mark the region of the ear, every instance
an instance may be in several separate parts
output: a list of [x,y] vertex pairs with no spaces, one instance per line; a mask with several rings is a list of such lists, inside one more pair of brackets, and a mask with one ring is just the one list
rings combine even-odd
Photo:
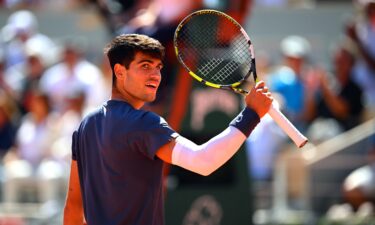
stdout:
[[114,72],[117,79],[119,79],[123,78],[124,74],[125,76],[126,71],[125,67],[123,65],[116,63],[118,64],[115,64],[114,68]]

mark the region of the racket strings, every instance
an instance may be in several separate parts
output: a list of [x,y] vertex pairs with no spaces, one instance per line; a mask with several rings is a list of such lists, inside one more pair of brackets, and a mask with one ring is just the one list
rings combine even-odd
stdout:
[[219,59],[214,58],[207,62],[208,63],[203,64],[201,68],[198,68],[198,72],[204,76],[206,76],[220,64],[223,62],[223,59],[219,58]]
[[[201,67],[202,68],[198,68],[198,73],[205,77],[209,77],[211,72],[212,73],[211,80],[214,80],[219,82],[223,82],[228,79],[228,75],[232,73],[237,69],[239,65],[234,61],[224,62],[224,59],[220,58],[218,59],[214,58],[209,61],[205,62]],[[219,66],[223,63],[225,63],[225,65],[223,66]],[[214,73],[212,72],[215,71]]]
[[251,56],[248,41],[244,36],[236,25],[224,16],[213,14],[207,14],[191,18],[188,22],[190,24],[181,27],[177,40],[177,44],[179,49],[179,56],[189,69],[194,72],[203,79],[210,82],[223,85],[229,85],[241,81],[249,72],[251,68]]

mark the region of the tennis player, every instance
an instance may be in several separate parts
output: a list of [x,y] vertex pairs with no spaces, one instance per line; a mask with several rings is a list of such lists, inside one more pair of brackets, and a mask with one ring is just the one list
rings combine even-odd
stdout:
[[209,175],[232,157],[240,147],[263,116],[267,113],[273,100],[264,82],[260,82],[253,88],[245,99],[246,107],[229,125],[224,131],[202,145],[197,145],[181,136],[172,129],[163,118],[153,113],[140,109],[147,102],[152,102],[155,98],[161,79],[161,70],[163,66],[164,47],[156,40],[145,35],[129,34],[115,37],[107,46],[106,51],[113,74],[113,82],[111,98],[95,111],[83,119],[78,129],[74,132],[72,142],[72,159],[69,186],[64,212],[64,225],[76,224],[84,224],[86,219],[88,225],[164,225],[162,174],[163,162],[170,163],[205,176]]

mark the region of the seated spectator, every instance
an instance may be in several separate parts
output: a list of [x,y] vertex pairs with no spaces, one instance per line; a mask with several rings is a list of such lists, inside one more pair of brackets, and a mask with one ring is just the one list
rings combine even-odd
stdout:
[[[58,185],[63,173],[62,169],[59,164],[50,159],[51,145],[55,137],[54,136],[53,130],[56,119],[50,112],[50,105],[48,96],[36,91],[32,95],[30,112],[24,116],[16,135],[15,145],[4,158],[4,175],[5,179],[4,186],[3,195],[6,202],[30,201],[30,197],[34,200],[41,202],[45,202],[58,198]],[[36,200],[33,195],[29,195],[24,200],[25,195],[21,195],[27,191],[37,190]]]
[[29,44],[40,50],[43,54],[43,59],[47,62],[55,60],[56,44],[46,35],[41,33],[38,28],[38,22],[36,17],[31,11],[27,10],[19,10],[11,14],[8,18],[7,24],[2,28],[1,34],[3,35],[1,39],[4,43],[2,44],[5,48],[6,69],[14,65],[25,62],[26,58],[25,45]]
[[38,48],[28,43],[25,46],[26,62],[18,64],[11,67],[5,72],[7,77],[15,77],[19,78],[17,84],[13,84],[11,91],[13,96],[19,104],[22,115],[28,112],[30,106],[29,105],[30,92],[34,89],[39,87],[39,83],[42,75],[48,66],[43,57],[42,49],[38,49]]
[[86,48],[86,40],[78,37],[70,37],[66,39],[62,56],[62,61],[46,70],[42,76],[40,82],[41,89],[50,96],[52,104],[53,110],[59,113],[66,111],[66,103],[65,98],[70,95],[71,89],[77,89],[84,90],[86,98],[85,105],[85,111],[87,112],[96,107],[109,98],[108,94],[106,94],[104,77],[99,68],[95,65],[87,60],[84,55]]
[[66,109],[63,113],[59,115],[54,128],[57,138],[53,143],[51,147],[52,152],[51,156],[56,160],[60,162],[62,166],[66,167],[66,171],[68,171],[70,167],[71,153],[71,148],[72,134],[77,128],[84,114],[84,105],[86,96],[83,90],[71,90],[71,94],[65,99],[67,105]]

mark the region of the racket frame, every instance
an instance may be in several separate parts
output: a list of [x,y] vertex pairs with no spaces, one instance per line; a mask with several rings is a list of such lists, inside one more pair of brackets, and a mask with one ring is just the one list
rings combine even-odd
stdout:
[[[179,61],[188,72],[193,78],[207,86],[215,88],[222,89],[231,90],[237,93],[244,95],[248,95],[252,83],[249,78],[252,73],[255,83],[258,82],[258,79],[256,71],[254,49],[250,38],[247,33],[243,28],[238,22],[228,15],[222,12],[216,10],[208,9],[202,9],[194,12],[185,17],[179,24],[176,29],[174,37],[174,46],[176,55]],[[224,17],[233,23],[241,32],[247,41],[249,46],[249,50],[251,55],[251,65],[249,70],[247,74],[239,81],[228,85],[216,84],[205,80],[192,71],[185,63],[181,56],[180,56],[177,42],[178,34],[182,27],[194,17],[202,14],[216,14]],[[275,104],[272,104],[270,108],[268,113],[273,119],[284,131],[287,135],[291,138],[298,148],[302,148],[308,141],[308,139],[296,129],[292,123],[285,117]]]
[[[179,24],[176,29],[174,36],[174,45],[175,53],[179,61],[188,72],[193,78],[207,86],[220,89],[232,90],[233,91],[245,95],[249,94],[249,88],[251,84],[249,80],[250,75],[253,74],[254,81],[257,82],[257,76],[255,64],[255,58],[254,49],[250,38],[247,33],[243,28],[238,22],[228,15],[222,12],[216,10],[208,9],[203,9],[194,12],[185,17]],[[234,24],[238,28],[245,38],[247,42],[251,56],[251,64],[250,69],[246,75],[239,81],[231,84],[226,85],[213,83],[206,80],[202,78],[195,73],[186,65],[179,52],[177,40],[180,31],[183,26],[190,21],[193,17],[198,16],[204,14],[216,14],[220,16],[224,17]]]

